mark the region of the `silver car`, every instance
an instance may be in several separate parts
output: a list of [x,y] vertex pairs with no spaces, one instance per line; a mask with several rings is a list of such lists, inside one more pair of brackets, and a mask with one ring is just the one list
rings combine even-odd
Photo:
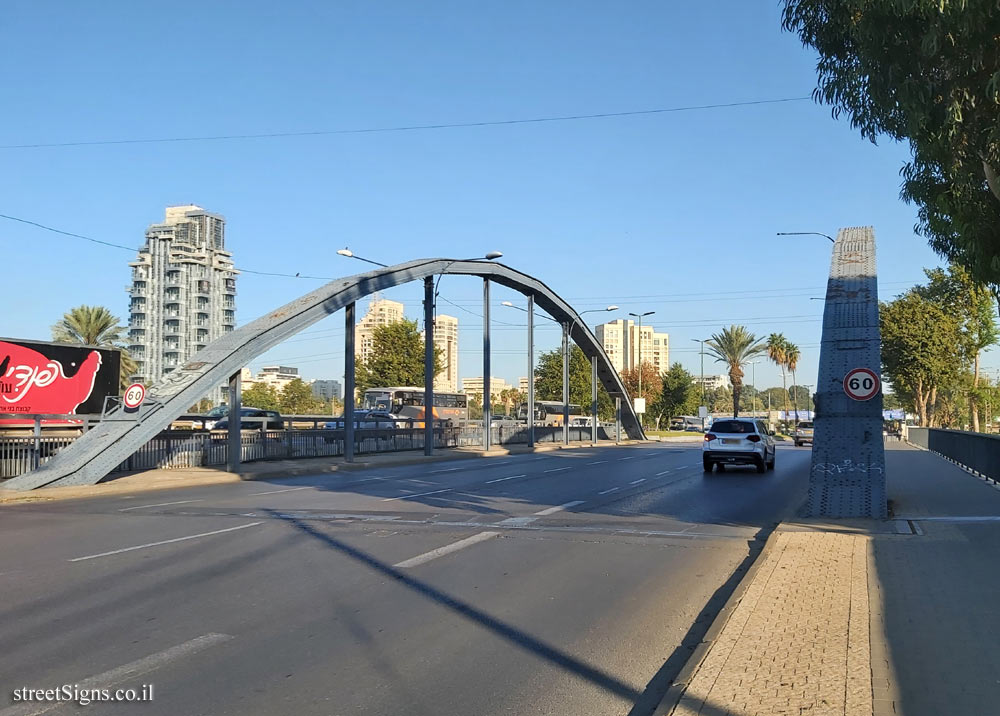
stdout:
[[758,474],[775,467],[775,441],[763,420],[753,418],[727,418],[714,420],[709,432],[705,434],[703,445],[703,464],[705,472],[711,472],[715,465],[721,473],[726,465],[747,464],[756,466]]

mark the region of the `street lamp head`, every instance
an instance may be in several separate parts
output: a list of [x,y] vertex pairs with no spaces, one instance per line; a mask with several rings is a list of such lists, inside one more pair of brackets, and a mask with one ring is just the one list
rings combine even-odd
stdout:
[[508,307],[514,307],[513,303],[509,301],[503,301],[502,300],[501,305]]
[[488,260],[494,260],[502,257],[504,253],[497,251],[491,251],[484,256]]
[[619,309],[620,308],[616,305],[609,305],[605,310],[610,312],[611,311],[615,311]]
[[341,249],[336,252],[339,255],[347,257],[353,257],[353,253],[350,249],[346,248]]

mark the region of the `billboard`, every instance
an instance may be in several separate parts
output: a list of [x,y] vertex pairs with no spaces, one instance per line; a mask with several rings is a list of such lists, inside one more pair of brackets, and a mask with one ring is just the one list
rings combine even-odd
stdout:
[[[100,414],[106,395],[118,395],[121,352],[116,350],[80,345],[0,338],[0,413],[43,414]],[[3,420],[3,424],[15,424],[14,420]]]

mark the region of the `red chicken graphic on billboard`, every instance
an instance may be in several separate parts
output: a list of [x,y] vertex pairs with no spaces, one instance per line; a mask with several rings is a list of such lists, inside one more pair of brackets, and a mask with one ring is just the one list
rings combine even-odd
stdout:
[[[102,364],[102,356],[98,350],[73,348],[68,361],[55,358],[21,344],[4,341],[0,341],[0,413],[41,414],[73,414],[94,392],[95,381]],[[64,352],[70,348],[58,347]],[[1,421],[8,424],[12,421]]]

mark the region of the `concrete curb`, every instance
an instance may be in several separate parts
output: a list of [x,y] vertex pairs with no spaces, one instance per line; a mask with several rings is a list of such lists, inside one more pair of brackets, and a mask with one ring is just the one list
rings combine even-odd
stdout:
[[[485,459],[509,455],[542,453],[570,449],[638,445],[647,441],[624,440],[619,443],[588,443],[537,445],[532,449],[516,449],[498,448],[486,453],[455,448],[453,452],[440,452],[432,456],[406,455],[397,460],[374,460],[350,463],[332,463],[322,458],[310,458],[297,465],[281,464],[269,469],[266,461],[246,464],[262,466],[259,470],[247,470],[237,473],[230,473],[221,469],[197,468],[170,470],[155,470],[127,475],[95,485],[39,488],[29,491],[0,490],[0,506],[70,499],[82,499],[128,493],[156,491],[188,487],[235,483],[245,481],[285,479],[313,475],[330,475],[338,472],[462,460]],[[126,481],[140,476],[148,476],[148,482]],[[274,461],[285,463],[294,461]]]
[[688,685],[695,676],[718,637],[734,613],[764,561],[762,558],[773,550],[776,535],[784,523],[779,523],[772,528],[765,538],[763,546],[753,555],[753,547],[747,558],[751,560],[748,566],[745,561],[735,571],[745,570],[739,582],[713,620],[702,639],[694,648],[688,660],[682,668],[653,713],[653,716],[670,716],[680,701]]

